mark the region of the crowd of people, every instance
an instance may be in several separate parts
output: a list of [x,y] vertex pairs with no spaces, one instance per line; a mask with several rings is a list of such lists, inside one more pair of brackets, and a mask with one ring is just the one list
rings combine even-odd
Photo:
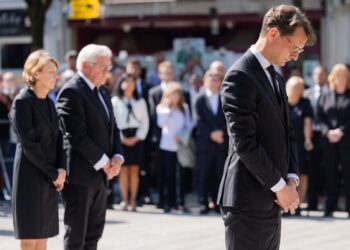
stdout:
[[[164,60],[158,64],[158,81],[150,84],[143,76],[141,63],[137,60],[132,59],[127,62],[126,68],[115,64],[109,71],[106,86],[110,93],[115,118],[120,132],[125,161],[119,177],[110,182],[109,209],[118,201],[113,191],[113,182],[119,182],[121,207],[125,212],[130,204],[131,210],[136,211],[137,206],[147,203],[157,202],[157,207],[170,211],[169,209],[181,209],[188,212],[185,202],[185,194],[196,190],[202,207],[201,214],[209,213],[210,209],[219,210],[215,203],[217,191],[228,149],[228,141],[225,117],[222,112],[219,91],[225,72],[223,64],[219,61],[214,61],[206,72],[202,75],[193,74],[188,77],[188,91],[184,90],[182,81],[176,82],[173,63]],[[308,204],[307,210],[319,210],[322,201],[326,198],[325,212],[329,217],[337,208],[337,200],[340,191],[344,191],[348,208],[350,199],[349,174],[346,153],[347,137],[342,135],[346,132],[347,116],[348,69],[346,65],[337,64],[332,70],[328,77],[324,66],[317,66],[313,72],[313,86],[307,86],[300,75],[291,76],[286,83],[290,114],[298,143],[298,153],[300,172],[300,185],[298,189],[301,201]],[[0,138],[3,157],[14,157],[17,136],[7,120],[13,100],[19,92],[21,85],[17,84],[15,74],[6,71],[2,76],[0,102],[1,129]],[[59,77],[55,86],[47,95],[55,102],[60,89],[66,83],[77,73],[76,64],[77,51],[68,51],[65,58],[68,68],[59,73]],[[186,153],[176,154],[179,146],[181,151]],[[4,181],[2,177],[0,183],[4,188]],[[298,208],[296,215],[301,214]]]

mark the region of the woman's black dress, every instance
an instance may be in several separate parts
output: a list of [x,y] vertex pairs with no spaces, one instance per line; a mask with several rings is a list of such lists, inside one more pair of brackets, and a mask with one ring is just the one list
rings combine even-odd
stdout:
[[290,119],[291,123],[293,126],[295,136],[297,141],[298,151],[299,166],[299,170],[301,174],[307,174],[307,166],[308,154],[304,146],[305,141],[304,134],[304,120],[306,117],[313,118],[313,115],[311,105],[309,100],[304,98],[301,98],[299,102],[295,105],[291,105],[289,104],[290,115]]
[[53,182],[58,176],[57,168],[66,168],[65,157],[62,146],[62,138],[58,126],[58,120],[54,105],[48,98],[44,99],[39,99],[32,90],[28,89],[20,93],[16,98],[14,102],[9,116],[18,137],[17,148],[14,163],[13,190],[12,196],[13,200],[13,216],[15,237],[19,239],[39,239],[51,237],[57,235],[59,230],[58,223],[58,193],[55,189]]

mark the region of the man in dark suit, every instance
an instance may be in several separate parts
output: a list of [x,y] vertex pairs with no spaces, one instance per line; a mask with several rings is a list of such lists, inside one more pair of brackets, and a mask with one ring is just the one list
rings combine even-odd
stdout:
[[322,185],[324,182],[324,175],[323,175],[325,167],[324,150],[322,140],[322,136],[318,114],[318,105],[319,99],[322,95],[327,94],[329,90],[327,80],[327,74],[326,69],[322,66],[317,66],[313,71],[313,76],[314,86],[304,91],[304,96],[309,99],[313,110],[314,119],[313,120],[312,129],[313,133],[312,138],[312,142],[314,146],[311,156],[310,167],[308,173],[308,188],[307,192],[308,202],[308,210],[317,210],[318,206],[318,195],[321,193]]
[[64,136],[64,147],[67,153],[68,163],[68,182],[63,192],[65,210],[64,221],[66,232],[64,238],[64,245],[66,250],[77,249],[97,249],[97,244],[103,232],[107,202],[107,188],[108,180],[118,175],[124,159],[121,153],[121,147],[119,133],[116,124],[108,91],[103,85],[106,81],[111,64],[112,53],[108,47],[100,45],[91,44],[84,47],[80,52],[77,59],[78,73],[63,87],[58,96],[56,107],[58,112],[60,127]]
[[[217,201],[217,197],[218,189],[222,175],[224,165],[227,154],[228,144],[228,140],[225,117],[221,107],[219,92],[224,73],[216,70],[209,70],[205,73],[204,80],[204,88],[198,96],[195,103],[197,122],[196,134],[197,162],[199,182],[199,191],[200,203],[204,206],[200,213],[205,214],[209,212],[209,207],[208,194],[213,201]],[[215,210],[219,211],[218,206]]]
[[279,5],[268,10],[264,18],[260,35],[258,40],[227,72],[221,88],[221,97],[223,109],[227,122],[229,137],[229,149],[218,196],[218,202],[221,206],[225,227],[226,248],[230,250],[255,249],[279,249],[281,217],[280,206],[286,212],[297,209],[299,202],[296,187],[299,181],[296,143],[288,117],[288,106],[283,77],[275,71],[273,64],[284,66],[289,60],[297,60],[305,45],[312,45],[316,39],[312,26],[307,18],[297,7],[286,5]]

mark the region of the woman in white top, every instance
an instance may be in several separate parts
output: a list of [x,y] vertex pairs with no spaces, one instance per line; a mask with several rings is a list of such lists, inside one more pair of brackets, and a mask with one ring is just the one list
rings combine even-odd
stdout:
[[171,209],[177,207],[176,198],[176,177],[177,155],[176,156],[177,148],[177,141],[180,140],[185,131],[189,131],[192,129],[192,125],[189,108],[184,99],[184,95],[180,84],[174,82],[168,84],[160,103],[157,107],[156,111],[157,113],[157,121],[158,125],[162,130],[160,142],[161,169],[165,182],[165,207],[164,205],[165,212],[170,212]]
[[138,97],[136,89],[136,79],[129,75],[123,75],[117,85],[117,96],[113,97],[112,101],[114,113],[118,127],[121,132],[121,137],[125,161],[119,176],[121,194],[123,201],[123,210],[126,211],[129,203],[129,191],[130,189],[131,196],[130,203],[133,211],[136,211],[137,202],[136,201],[139,184],[139,169],[144,157],[144,153],[142,141],[145,139],[149,128],[149,118],[146,103],[144,99]]

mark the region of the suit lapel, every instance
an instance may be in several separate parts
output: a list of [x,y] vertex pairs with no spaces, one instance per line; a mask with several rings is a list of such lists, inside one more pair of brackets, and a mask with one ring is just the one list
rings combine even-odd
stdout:
[[205,99],[205,103],[208,110],[209,116],[214,117],[214,113],[213,113],[209,99],[207,95],[205,94],[204,93],[205,98],[203,99]]
[[89,98],[88,99],[94,103],[94,106],[98,107],[100,115],[101,115],[104,120],[107,127],[109,127],[109,120],[107,116],[106,111],[104,108],[102,103],[98,100],[93,92],[84,80],[80,77],[79,76],[78,82],[80,86]]
[[[331,108],[329,109],[331,120],[330,118],[331,126],[334,128],[338,127],[337,126],[337,119],[338,121],[337,116],[336,110],[335,108]],[[328,105],[330,106],[328,107],[336,107],[336,96],[335,91],[332,91],[330,94],[330,101]]]
[[275,110],[280,118],[282,123],[285,124],[283,114],[280,109],[279,106],[276,96],[269,80],[264,70],[259,62],[255,56],[249,51],[250,52],[247,52],[248,60],[253,68],[256,69],[255,74],[248,74],[254,77],[255,75],[255,78],[263,87],[268,94],[268,95],[270,99],[273,103],[274,104],[273,106]]

